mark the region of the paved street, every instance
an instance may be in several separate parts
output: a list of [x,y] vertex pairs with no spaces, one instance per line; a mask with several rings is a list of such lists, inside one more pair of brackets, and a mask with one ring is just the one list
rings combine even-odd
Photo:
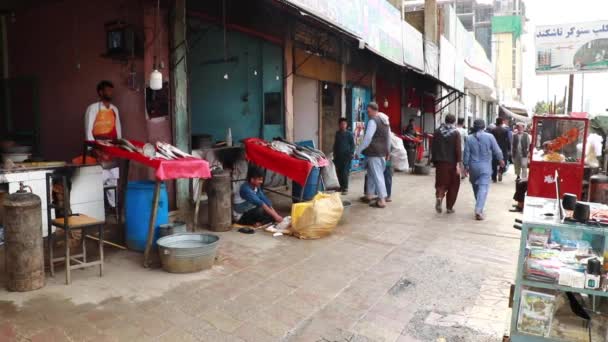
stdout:
[[[251,341],[501,341],[507,319],[509,286],[514,276],[519,233],[511,228],[514,216],[508,212],[514,187],[512,175],[491,189],[485,222],[472,221],[473,196],[468,182],[463,183],[455,215],[437,215],[433,209],[434,177],[395,174],[393,194],[394,200],[386,210],[372,209],[354,201],[360,194],[354,191],[347,197],[355,203],[346,210],[344,222],[332,236],[321,240],[305,241],[289,237],[274,238],[265,233],[246,235],[235,232],[221,233],[221,249],[217,264],[212,270],[196,274],[172,275],[159,269],[147,270],[140,267],[141,254],[107,249],[106,277],[98,278],[93,270],[74,271],[72,285],[64,286],[62,271],[41,290],[28,293],[10,293],[0,289],[0,341]],[[362,188],[362,179],[358,174],[351,185],[352,190]]]

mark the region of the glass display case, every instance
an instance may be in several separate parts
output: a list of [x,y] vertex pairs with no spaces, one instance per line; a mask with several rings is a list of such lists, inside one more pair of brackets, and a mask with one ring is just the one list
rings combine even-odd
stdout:
[[555,172],[558,171],[560,178],[560,198],[563,193],[574,193],[580,198],[584,169],[584,155],[588,126],[588,119],[561,116],[550,116],[546,117],[534,117],[530,158],[530,169],[528,183],[528,195],[547,198],[556,198]]
[[588,225],[577,223],[561,223],[558,217],[556,200],[527,196],[524,214],[511,321],[511,341],[608,341],[608,302],[603,298],[608,296],[608,284],[605,273],[608,269],[608,258],[605,263],[604,256],[607,250],[608,229],[595,225]]

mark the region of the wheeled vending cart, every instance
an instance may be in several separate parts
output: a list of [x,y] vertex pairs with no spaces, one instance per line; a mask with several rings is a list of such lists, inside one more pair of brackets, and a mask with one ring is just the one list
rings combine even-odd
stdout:
[[575,194],[581,199],[582,184],[584,173],[584,160],[588,127],[589,123],[587,119],[562,116],[536,116],[533,120],[532,142],[530,154],[530,168],[528,182],[528,196],[548,198],[556,198],[555,175],[558,170],[560,181],[560,199],[564,192]]

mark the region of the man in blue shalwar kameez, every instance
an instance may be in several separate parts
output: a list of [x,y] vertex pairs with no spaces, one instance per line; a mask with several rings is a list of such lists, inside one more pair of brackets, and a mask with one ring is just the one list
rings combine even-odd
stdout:
[[476,220],[484,220],[483,213],[491,181],[492,173],[492,159],[494,158],[500,161],[500,166],[504,168],[503,154],[494,136],[484,131],[485,127],[485,122],[480,119],[474,121],[473,132],[466,140],[465,145],[463,163],[465,168],[465,172],[469,174],[476,200],[475,213]]

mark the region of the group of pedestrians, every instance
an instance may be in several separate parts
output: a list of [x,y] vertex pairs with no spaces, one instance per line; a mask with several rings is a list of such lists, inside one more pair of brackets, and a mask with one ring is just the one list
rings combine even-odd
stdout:
[[506,170],[509,160],[512,159],[518,180],[522,177],[527,178],[527,160],[529,151],[530,137],[525,131],[524,123],[518,123],[514,132],[505,125],[502,118],[498,118],[494,126],[487,129],[484,120],[479,119],[474,121],[473,126],[469,134],[463,126],[464,120],[460,119],[456,127],[456,118],[449,113],[445,118],[445,122],[435,131],[431,153],[431,159],[436,169],[436,180],[435,185],[436,195],[435,208],[438,213],[443,213],[443,200],[448,214],[454,213],[454,207],[458,194],[461,179],[468,177],[472,186],[476,202],[474,213],[476,220],[484,220],[484,210],[491,182],[497,182],[502,181],[502,175]]
[[[498,118],[495,124],[487,128],[484,120],[475,120],[470,131],[464,128],[464,118],[457,121],[455,115],[447,114],[443,124],[435,130],[431,151],[431,160],[436,168],[435,189],[436,198],[435,209],[438,213],[442,213],[445,205],[446,213],[451,214],[455,212],[454,208],[458,195],[461,180],[468,177],[476,200],[474,214],[475,220],[483,220],[485,206],[491,182],[502,182],[502,174],[507,171],[507,166],[510,161],[514,164],[517,179],[527,178],[527,163],[529,151],[530,139],[523,123],[518,123],[513,131],[505,125],[502,118]],[[334,147],[334,159],[343,195],[348,192],[348,182],[351,160],[362,154],[366,159],[366,171],[364,193],[361,201],[378,208],[385,208],[390,199],[390,189],[392,181],[392,173],[390,169],[391,135],[389,120],[388,116],[380,112],[376,102],[370,102],[367,107],[368,121],[362,143],[355,147],[353,135],[349,130],[346,119],[340,119],[340,128],[336,135]]]
[[386,114],[380,112],[377,102],[370,102],[367,106],[368,120],[363,141],[355,148],[353,134],[347,130],[347,119],[340,119],[340,128],[336,135],[334,145],[334,159],[342,193],[347,194],[351,160],[361,155],[365,155],[366,171],[364,193],[361,201],[377,208],[385,208],[390,199],[392,183],[392,172],[390,163],[391,135],[389,119]]

